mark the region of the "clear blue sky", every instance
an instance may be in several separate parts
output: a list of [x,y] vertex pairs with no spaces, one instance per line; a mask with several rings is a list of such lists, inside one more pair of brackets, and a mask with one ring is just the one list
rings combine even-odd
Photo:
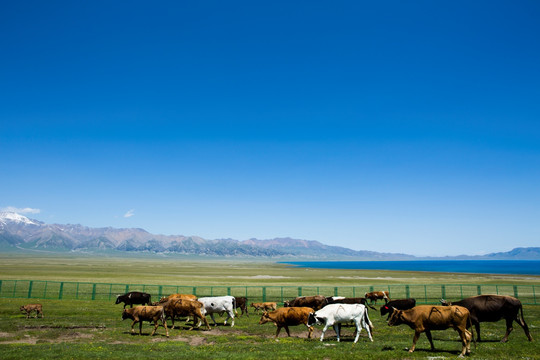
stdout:
[[288,236],[358,249],[426,255],[482,254],[522,246],[540,246],[540,3],[536,1],[299,1],[231,1],[17,1],[5,2],[0,13],[0,209],[28,208],[24,215],[50,223],[77,223],[94,227],[141,227],[152,233],[194,235],[207,238],[264,239]]

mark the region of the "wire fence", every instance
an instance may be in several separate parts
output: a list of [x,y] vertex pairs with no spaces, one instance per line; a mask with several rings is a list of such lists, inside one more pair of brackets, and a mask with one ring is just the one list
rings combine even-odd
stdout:
[[525,305],[540,305],[540,300],[537,295],[540,289],[540,285],[484,284],[458,284],[398,285],[326,286],[203,286],[128,284],[76,282],[32,280],[0,280],[0,298],[52,299],[63,300],[89,300],[116,301],[116,296],[132,291],[139,291],[151,294],[153,302],[164,296],[177,293],[192,294],[200,297],[230,295],[237,297],[245,297],[251,302],[263,302],[270,301],[280,303],[299,296],[321,295],[328,296],[363,297],[366,292],[386,290],[390,292],[390,299],[415,298],[418,304],[437,304],[441,298],[454,301],[476,295],[489,294],[508,295],[518,298]]

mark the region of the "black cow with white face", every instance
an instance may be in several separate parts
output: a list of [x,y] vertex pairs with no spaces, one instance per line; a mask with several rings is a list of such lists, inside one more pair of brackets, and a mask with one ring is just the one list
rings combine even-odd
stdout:
[[398,299],[389,301],[387,304],[383,305],[380,309],[381,316],[388,314],[387,320],[388,320],[394,308],[398,310],[407,310],[413,308],[416,304],[416,300],[413,298],[409,298],[407,299]]
[[133,306],[133,304],[150,305],[151,305],[151,295],[147,293],[132,291],[134,292],[129,292],[123,295],[118,295],[115,304],[120,304],[122,301],[124,304],[124,308],[125,310],[126,305],[130,305],[131,309]]

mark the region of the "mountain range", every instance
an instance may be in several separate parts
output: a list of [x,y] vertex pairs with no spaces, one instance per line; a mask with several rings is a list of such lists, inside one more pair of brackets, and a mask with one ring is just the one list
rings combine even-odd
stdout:
[[[171,235],[156,235],[139,228],[93,228],[80,225],[47,224],[12,212],[0,212],[0,249],[96,252],[110,251],[164,253],[211,256],[226,256],[315,259],[328,260],[410,260],[423,259],[412,255],[366,251],[359,251],[337,246],[328,246],[317,241],[286,238],[278,238],[267,240],[250,239],[242,241],[231,239],[220,239],[210,240],[195,236]],[[496,253],[480,256],[470,256],[464,255],[452,258],[465,259],[540,259],[540,248],[517,248],[508,252]]]

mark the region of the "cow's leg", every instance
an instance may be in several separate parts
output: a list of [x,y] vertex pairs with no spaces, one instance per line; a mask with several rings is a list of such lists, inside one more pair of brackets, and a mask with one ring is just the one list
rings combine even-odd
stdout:
[[472,333],[470,331],[466,330],[465,331],[465,335],[467,343],[466,348],[466,354],[470,354],[471,353],[470,344],[471,346],[472,337]]
[[154,321],[154,328],[150,336],[153,336],[155,333],[158,327],[159,326],[158,321],[156,318]]
[[522,327],[529,341],[531,341],[533,340],[531,335],[530,334],[527,324],[526,324],[524,319],[518,315],[516,315],[515,321]]
[[340,343],[340,325],[339,323],[335,323],[333,326],[336,333],[338,343],[339,341]]
[[513,326],[513,319],[511,318],[506,318],[506,331],[505,335],[501,341],[502,342],[504,343],[508,341],[509,334],[511,333],[513,329],[512,324]]
[[233,312],[231,311],[228,313],[232,320],[231,321],[231,327],[234,327],[234,323],[235,317]]
[[430,343],[431,347],[431,351],[435,351],[435,349],[432,338],[430,330],[425,330],[425,333]]
[[281,326],[280,326],[276,324],[277,328],[276,334],[275,338],[277,339],[281,329]]
[[[211,329],[207,319],[206,316],[201,314],[201,318],[204,322],[207,328],[207,330],[210,330]],[[201,324],[201,320],[199,320],[199,324]]]
[[323,341],[324,337],[324,335],[326,331],[330,325],[329,324],[325,324],[324,329],[323,327],[322,333],[320,339],[320,341]]
[[[462,341],[462,350],[460,355],[459,356],[460,358],[464,357],[467,353],[467,345],[468,341],[467,340],[467,336],[466,332],[468,332],[466,329],[463,331],[459,329],[455,329],[459,332],[460,337]],[[426,333],[427,335],[427,330]]]
[[477,333],[477,341],[480,342],[481,342],[480,331],[480,324],[477,320],[475,323],[474,321],[474,325]]
[[412,346],[409,350],[410,353],[414,352],[416,345],[416,343],[421,333],[420,331],[415,331],[415,333],[413,337],[413,342]]
[[[361,330],[361,326],[360,319],[356,318],[355,320],[354,318],[354,322],[356,326],[356,333],[354,341],[355,344],[358,340],[360,335]],[[369,335],[369,330],[368,333]]]
[[166,336],[169,337],[169,334],[167,326],[167,321],[166,323],[165,319],[162,319],[162,323],[166,331]]
[[210,316],[213,322],[214,322],[214,326],[217,326],[217,324],[214,318],[213,313],[210,313]]
[[290,333],[289,329],[287,325],[284,325],[284,327],[287,333],[288,337],[290,337]]
[[311,338],[312,334],[314,329],[313,330],[313,326],[308,326],[306,323],[305,325],[307,326],[308,330],[308,338]]

